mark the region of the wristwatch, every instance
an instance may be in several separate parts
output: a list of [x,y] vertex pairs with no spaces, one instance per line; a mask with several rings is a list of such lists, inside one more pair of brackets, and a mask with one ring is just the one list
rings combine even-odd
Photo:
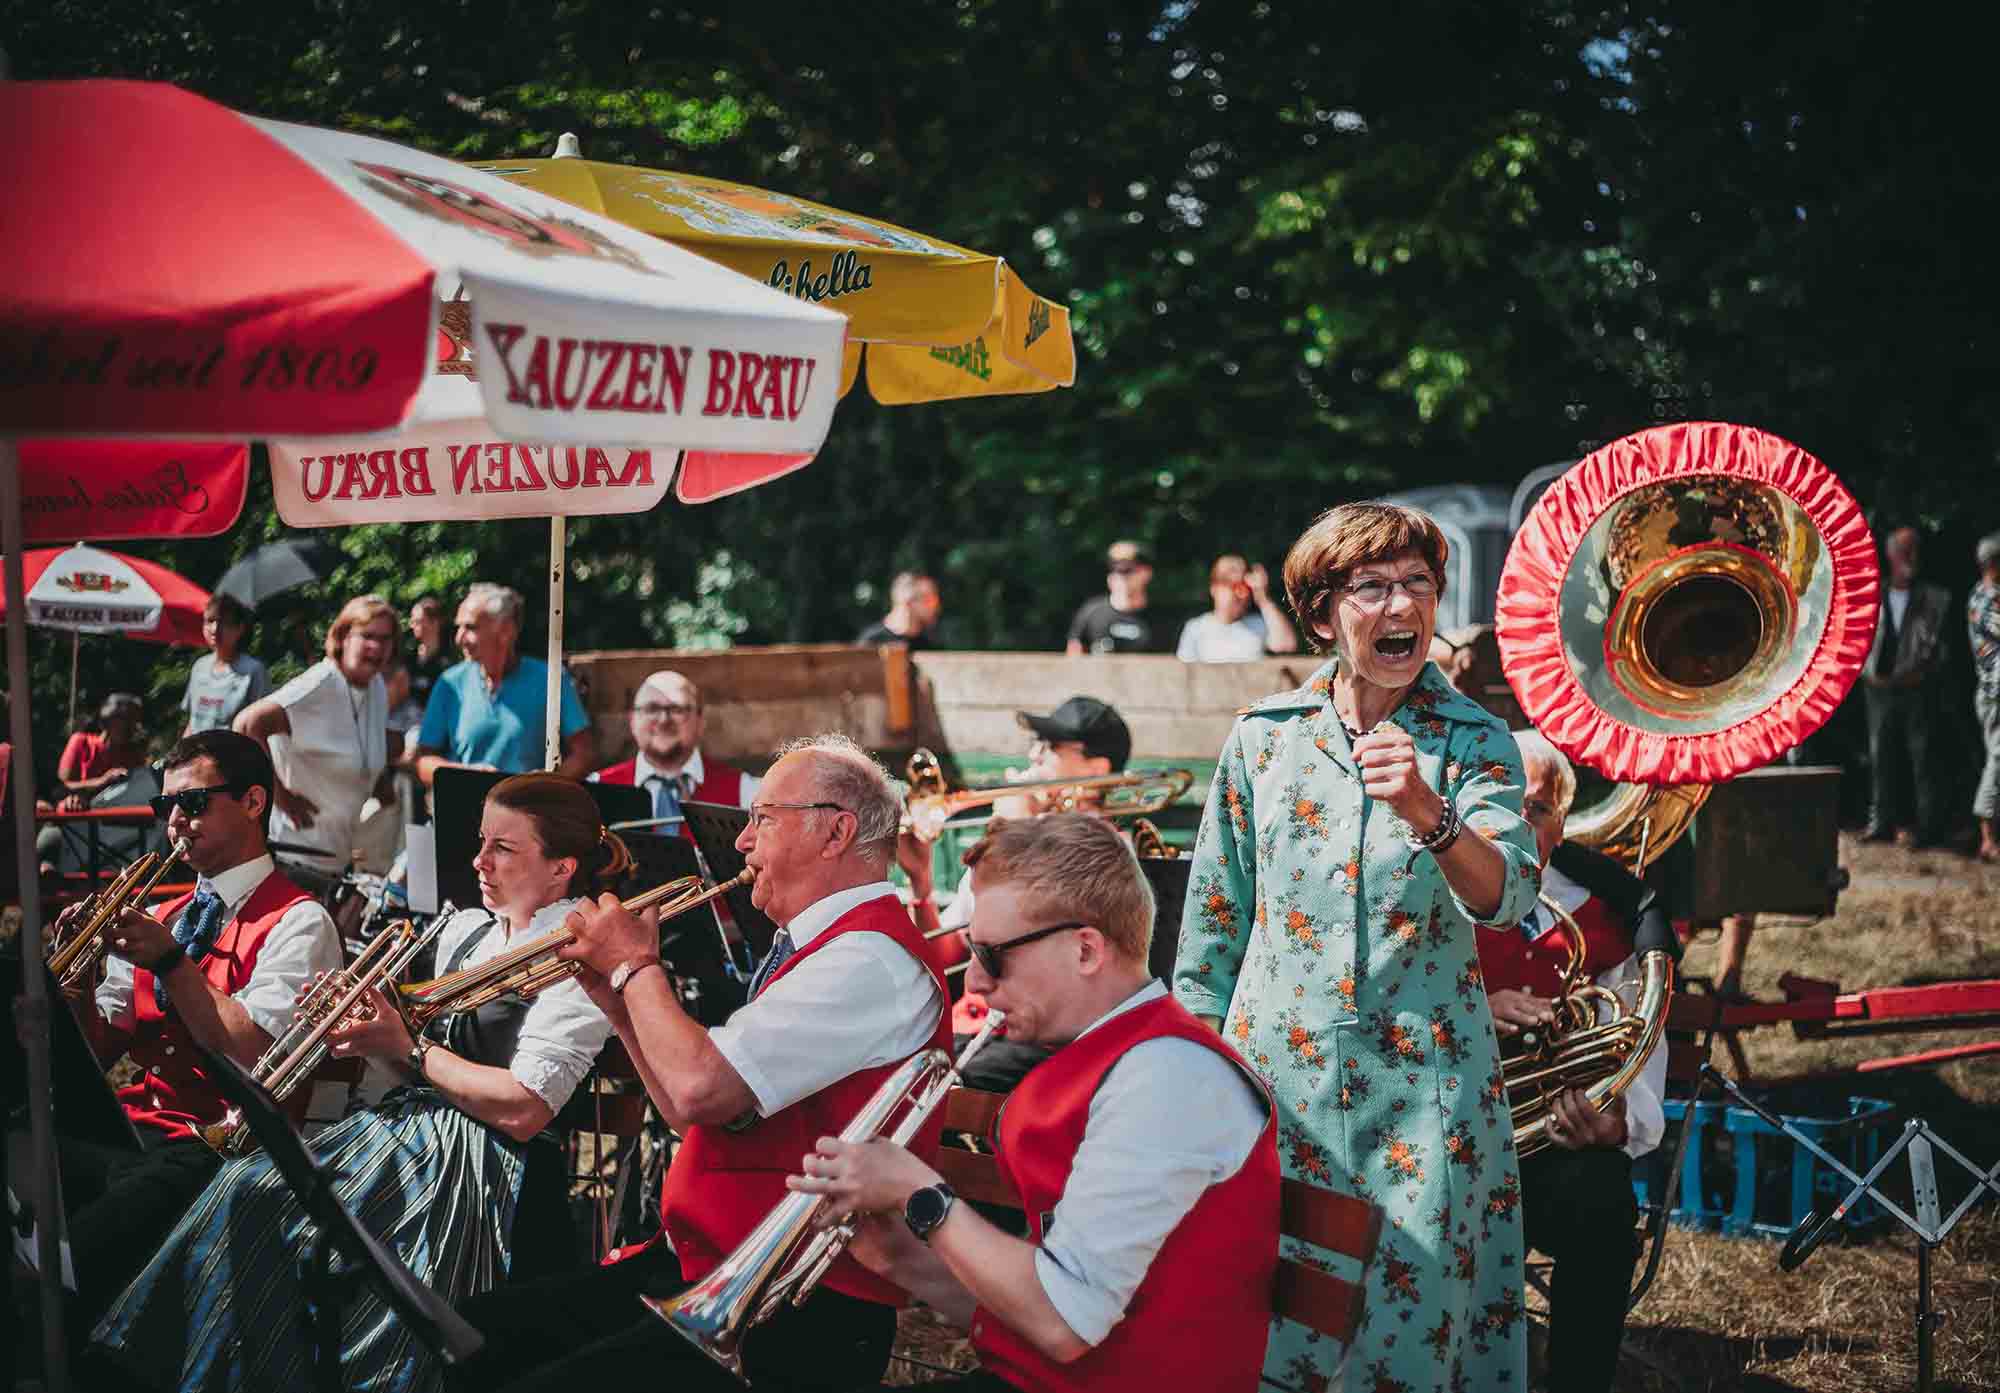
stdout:
[[632,962],[621,963],[613,969],[608,978],[608,984],[613,993],[622,996],[625,988],[634,977],[647,968],[662,965],[658,957]]
[[926,1243],[947,1218],[957,1198],[948,1184],[940,1183],[913,1191],[905,1203],[904,1213],[905,1222],[915,1237]]
[[404,1066],[416,1082],[420,1083],[424,1081],[424,1060],[428,1052],[435,1047],[435,1042],[422,1035],[418,1035],[414,1039],[411,1047],[404,1059]]

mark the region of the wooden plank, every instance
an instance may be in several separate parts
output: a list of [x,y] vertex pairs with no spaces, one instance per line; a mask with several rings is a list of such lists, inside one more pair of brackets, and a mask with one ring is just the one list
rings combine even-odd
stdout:
[[975,1202],[1019,1209],[1020,1201],[1006,1181],[993,1157],[950,1147],[940,1149],[934,1161],[934,1167],[959,1196]]
[[1356,1259],[1364,1264],[1372,1259],[1382,1225],[1382,1209],[1368,1201],[1288,1178],[1281,1183],[1281,1231],[1286,1235]]
[[944,1127],[946,1131],[967,1132],[983,1137],[988,1136],[1008,1095],[966,1087],[955,1087],[948,1092],[944,1105]]
[[1365,1286],[1350,1282],[1293,1259],[1280,1259],[1275,1277],[1272,1303],[1274,1312],[1348,1344],[1358,1327],[1365,1302]]
[[640,683],[654,670],[669,669],[681,672],[701,690],[706,706],[732,701],[759,702],[777,698],[835,698],[844,691],[882,693],[881,658],[875,649],[844,645],[791,645],[711,650],[622,650],[573,653],[566,660],[580,682],[589,676],[591,691],[585,705],[592,711],[627,711]]

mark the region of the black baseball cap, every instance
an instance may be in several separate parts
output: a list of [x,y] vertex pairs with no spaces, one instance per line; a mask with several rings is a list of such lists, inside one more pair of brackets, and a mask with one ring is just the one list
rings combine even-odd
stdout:
[[1016,719],[1026,729],[1051,743],[1080,742],[1089,756],[1107,758],[1114,772],[1122,771],[1131,753],[1131,737],[1128,727],[1113,707],[1094,698],[1077,694],[1045,716],[1018,710]]
[[1107,550],[1106,559],[1107,567],[1113,570],[1128,569],[1153,565],[1150,550],[1143,544],[1135,541],[1123,540],[1113,543]]

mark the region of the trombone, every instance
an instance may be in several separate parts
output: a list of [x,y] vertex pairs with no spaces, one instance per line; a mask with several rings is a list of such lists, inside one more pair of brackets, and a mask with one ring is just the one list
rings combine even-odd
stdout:
[[922,843],[934,843],[949,820],[960,812],[1011,797],[1041,798],[1055,805],[1055,810],[1069,811],[1089,803],[1092,810],[1109,817],[1145,817],[1159,812],[1178,800],[1193,784],[1193,773],[1185,769],[1127,772],[1069,779],[1007,784],[951,790],[936,755],[922,747],[912,755],[905,769],[910,789],[906,802],[905,825]]
[[82,923],[72,936],[51,952],[45,963],[63,991],[74,990],[89,980],[102,962],[107,951],[109,931],[127,909],[144,903],[184,855],[185,845],[176,841],[166,854],[150,850],[122,870],[106,888],[93,894],[82,904]]

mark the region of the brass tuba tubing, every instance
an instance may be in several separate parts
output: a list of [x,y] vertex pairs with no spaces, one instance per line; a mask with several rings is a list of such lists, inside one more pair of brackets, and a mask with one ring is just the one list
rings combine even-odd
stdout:
[[105,890],[91,896],[86,903],[83,926],[48,959],[48,969],[66,991],[80,985],[99,964],[107,952],[109,931],[126,909],[142,904],[182,859],[186,848],[176,841],[167,854],[148,852],[122,871]]
[[[583,964],[558,958],[557,951],[575,939],[569,928],[561,927],[482,963],[424,982],[400,988],[399,1002],[414,1031],[420,1031],[439,1015],[472,1010],[508,995],[530,997],[577,975]],[[680,877],[621,902],[623,909],[636,914],[659,905],[663,922],[702,907],[730,891],[752,883],[756,872],[747,866],[737,876],[703,889],[700,876]]]
[[1099,810],[1112,817],[1147,817],[1164,809],[1179,799],[1193,784],[1192,772],[1185,769],[1133,771],[1063,780],[1008,784],[949,790],[934,754],[922,748],[913,755],[906,769],[911,787],[905,805],[905,825],[921,842],[935,842],[948,820],[965,811],[1011,797],[1041,797],[1072,805],[1089,795],[1103,795]]

